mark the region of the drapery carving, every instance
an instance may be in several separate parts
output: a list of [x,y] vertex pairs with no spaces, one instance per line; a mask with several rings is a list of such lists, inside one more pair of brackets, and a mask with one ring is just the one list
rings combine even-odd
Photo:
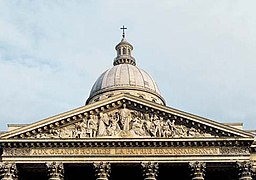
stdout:
[[253,171],[252,168],[253,170],[252,162],[248,161],[243,161],[245,162],[238,162],[236,163],[238,170],[238,172],[239,180],[252,180]]
[[102,162],[98,163],[93,163],[93,165],[94,167],[96,180],[108,180],[109,176],[110,178],[111,167],[109,162]]
[[191,162],[189,163],[189,167],[191,171],[191,174],[192,180],[204,180],[205,172],[206,164],[204,162],[200,162],[196,161],[198,162]]
[[46,163],[47,168],[48,178],[50,180],[64,180],[64,168],[63,163],[53,162],[49,162],[51,163]]
[[47,132],[44,132],[31,137],[32,138],[77,138],[100,137],[161,137],[168,138],[203,137],[209,137],[213,135],[205,132],[198,128],[185,126],[185,125],[175,121],[174,119],[170,119],[153,113],[143,112],[129,109],[125,107],[123,108],[114,110],[110,112],[101,112],[98,114],[92,114],[86,117],[82,118],[76,123],[56,129],[52,129]]
[[158,175],[158,169],[159,171],[158,163],[152,162],[154,163],[150,162],[144,162],[142,163],[141,163],[143,174],[144,180],[156,180],[156,179]]
[[17,168],[15,163],[1,162],[0,163],[0,179],[3,180],[16,180],[17,178],[17,172],[18,174]]

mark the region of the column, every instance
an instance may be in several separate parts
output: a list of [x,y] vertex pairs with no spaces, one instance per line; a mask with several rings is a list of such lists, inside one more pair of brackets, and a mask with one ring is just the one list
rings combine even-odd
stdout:
[[63,163],[53,162],[49,162],[51,163],[46,163],[48,176],[48,180],[64,180],[64,168]]
[[156,179],[158,175],[158,171],[159,167],[158,168],[158,163],[146,162],[145,162],[141,163],[141,165],[142,167],[144,180],[156,180]]
[[16,166],[16,164],[14,163],[0,162],[0,179],[3,180],[16,180],[18,178],[17,173],[18,172]]
[[189,163],[189,167],[191,171],[192,180],[204,180],[205,172],[206,164],[204,162],[200,162],[196,161],[198,162],[191,162]]
[[93,165],[94,167],[96,180],[108,180],[108,179],[110,176],[111,171],[111,167],[109,162],[101,162],[99,163],[93,163]]
[[238,174],[239,180],[252,180],[252,176],[253,172],[252,167],[253,169],[252,164],[250,161],[245,161],[243,162],[237,162]]

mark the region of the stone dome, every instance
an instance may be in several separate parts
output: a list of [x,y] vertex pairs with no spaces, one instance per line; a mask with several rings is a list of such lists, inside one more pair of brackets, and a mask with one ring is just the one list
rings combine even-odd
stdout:
[[92,88],[88,99],[87,100],[86,105],[100,100],[105,99],[117,94],[130,94],[142,98],[161,104],[165,104],[165,102],[161,95],[159,90],[155,82],[148,73],[141,69],[136,66],[135,58],[132,57],[131,53],[133,49],[132,45],[125,40],[123,35],[123,38],[120,43],[116,46],[117,56],[114,60],[113,67],[107,70],[101,74],[94,84]]

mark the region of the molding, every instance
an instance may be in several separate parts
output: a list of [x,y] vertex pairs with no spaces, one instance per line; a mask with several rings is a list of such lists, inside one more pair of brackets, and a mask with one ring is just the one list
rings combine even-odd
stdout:
[[4,140],[4,139],[0,140],[0,146],[3,148],[12,148],[35,147],[211,147],[215,146],[222,147],[250,147],[254,139],[248,138],[240,138],[242,139],[234,138],[226,138],[228,139],[220,138],[211,138],[205,139],[207,138],[191,139],[179,139],[181,138],[176,139],[158,138],[159,139],[149,138],[148,139],[142,138],[127,139],[125,138],[114,138],[109,139],[101,138],[87,138],[83,139],[8,139]]
[[254,134],[216,122],[212,120],[191,114],[169,107],[162,105],[143,99],[130,95],[122,94],[116,96],[87,105],[52,117],[48,118],[42,120],[24,127],[7,132],[0,135],[0,138],[4,139],[13,138],[25,138],[36,134],[41,133],[54,128],[74,123],[91,114],[97,114],[104,111],[109,111],[120,107],[124,104],[127,104],[127,108],[131,108],[137,110],[149,112],[168,117],[168,118],[180,121],[190,125],[192,127],[197,127],[209,132],[213,132],[220,137],[226,137],[230,138],[234,137],[239,138],[239,137],[248,138],[254,138]]

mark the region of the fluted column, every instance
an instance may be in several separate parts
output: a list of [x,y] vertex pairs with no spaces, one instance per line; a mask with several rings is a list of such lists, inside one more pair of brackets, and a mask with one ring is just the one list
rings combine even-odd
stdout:
[[46,163],[48,176],[48,180],[64,180],[64,168],[63,163],[53,162],[49,162],[51,163]]
[[93,163],[93,165],[94,167],[96,180],[108,180],[110,176],[111,171],[111,167],[109,162],[102,162],[98,163]]
[[250,161],[245,161],[243,162],[237,162],[238,174],[239,180],[252,180],[252,176],[253,172],[252,167],[253,169],[252,164]]
[[158,169],[159,171],[158,163],[146,162],[145,162],[141,163],[141,165],[142,167],[144,180],[156,180],[158,175]]
[[189,163],[189,167],[191,171],[192,180],[204,180],[205,172],[206,164],[204,162],[200,162],[196,161],[198,162],[191,162]]
[[17,172],[17,168],[15,163],[1,162],[0,163],[0,179],[3,180],[16,180],[18,179]]

